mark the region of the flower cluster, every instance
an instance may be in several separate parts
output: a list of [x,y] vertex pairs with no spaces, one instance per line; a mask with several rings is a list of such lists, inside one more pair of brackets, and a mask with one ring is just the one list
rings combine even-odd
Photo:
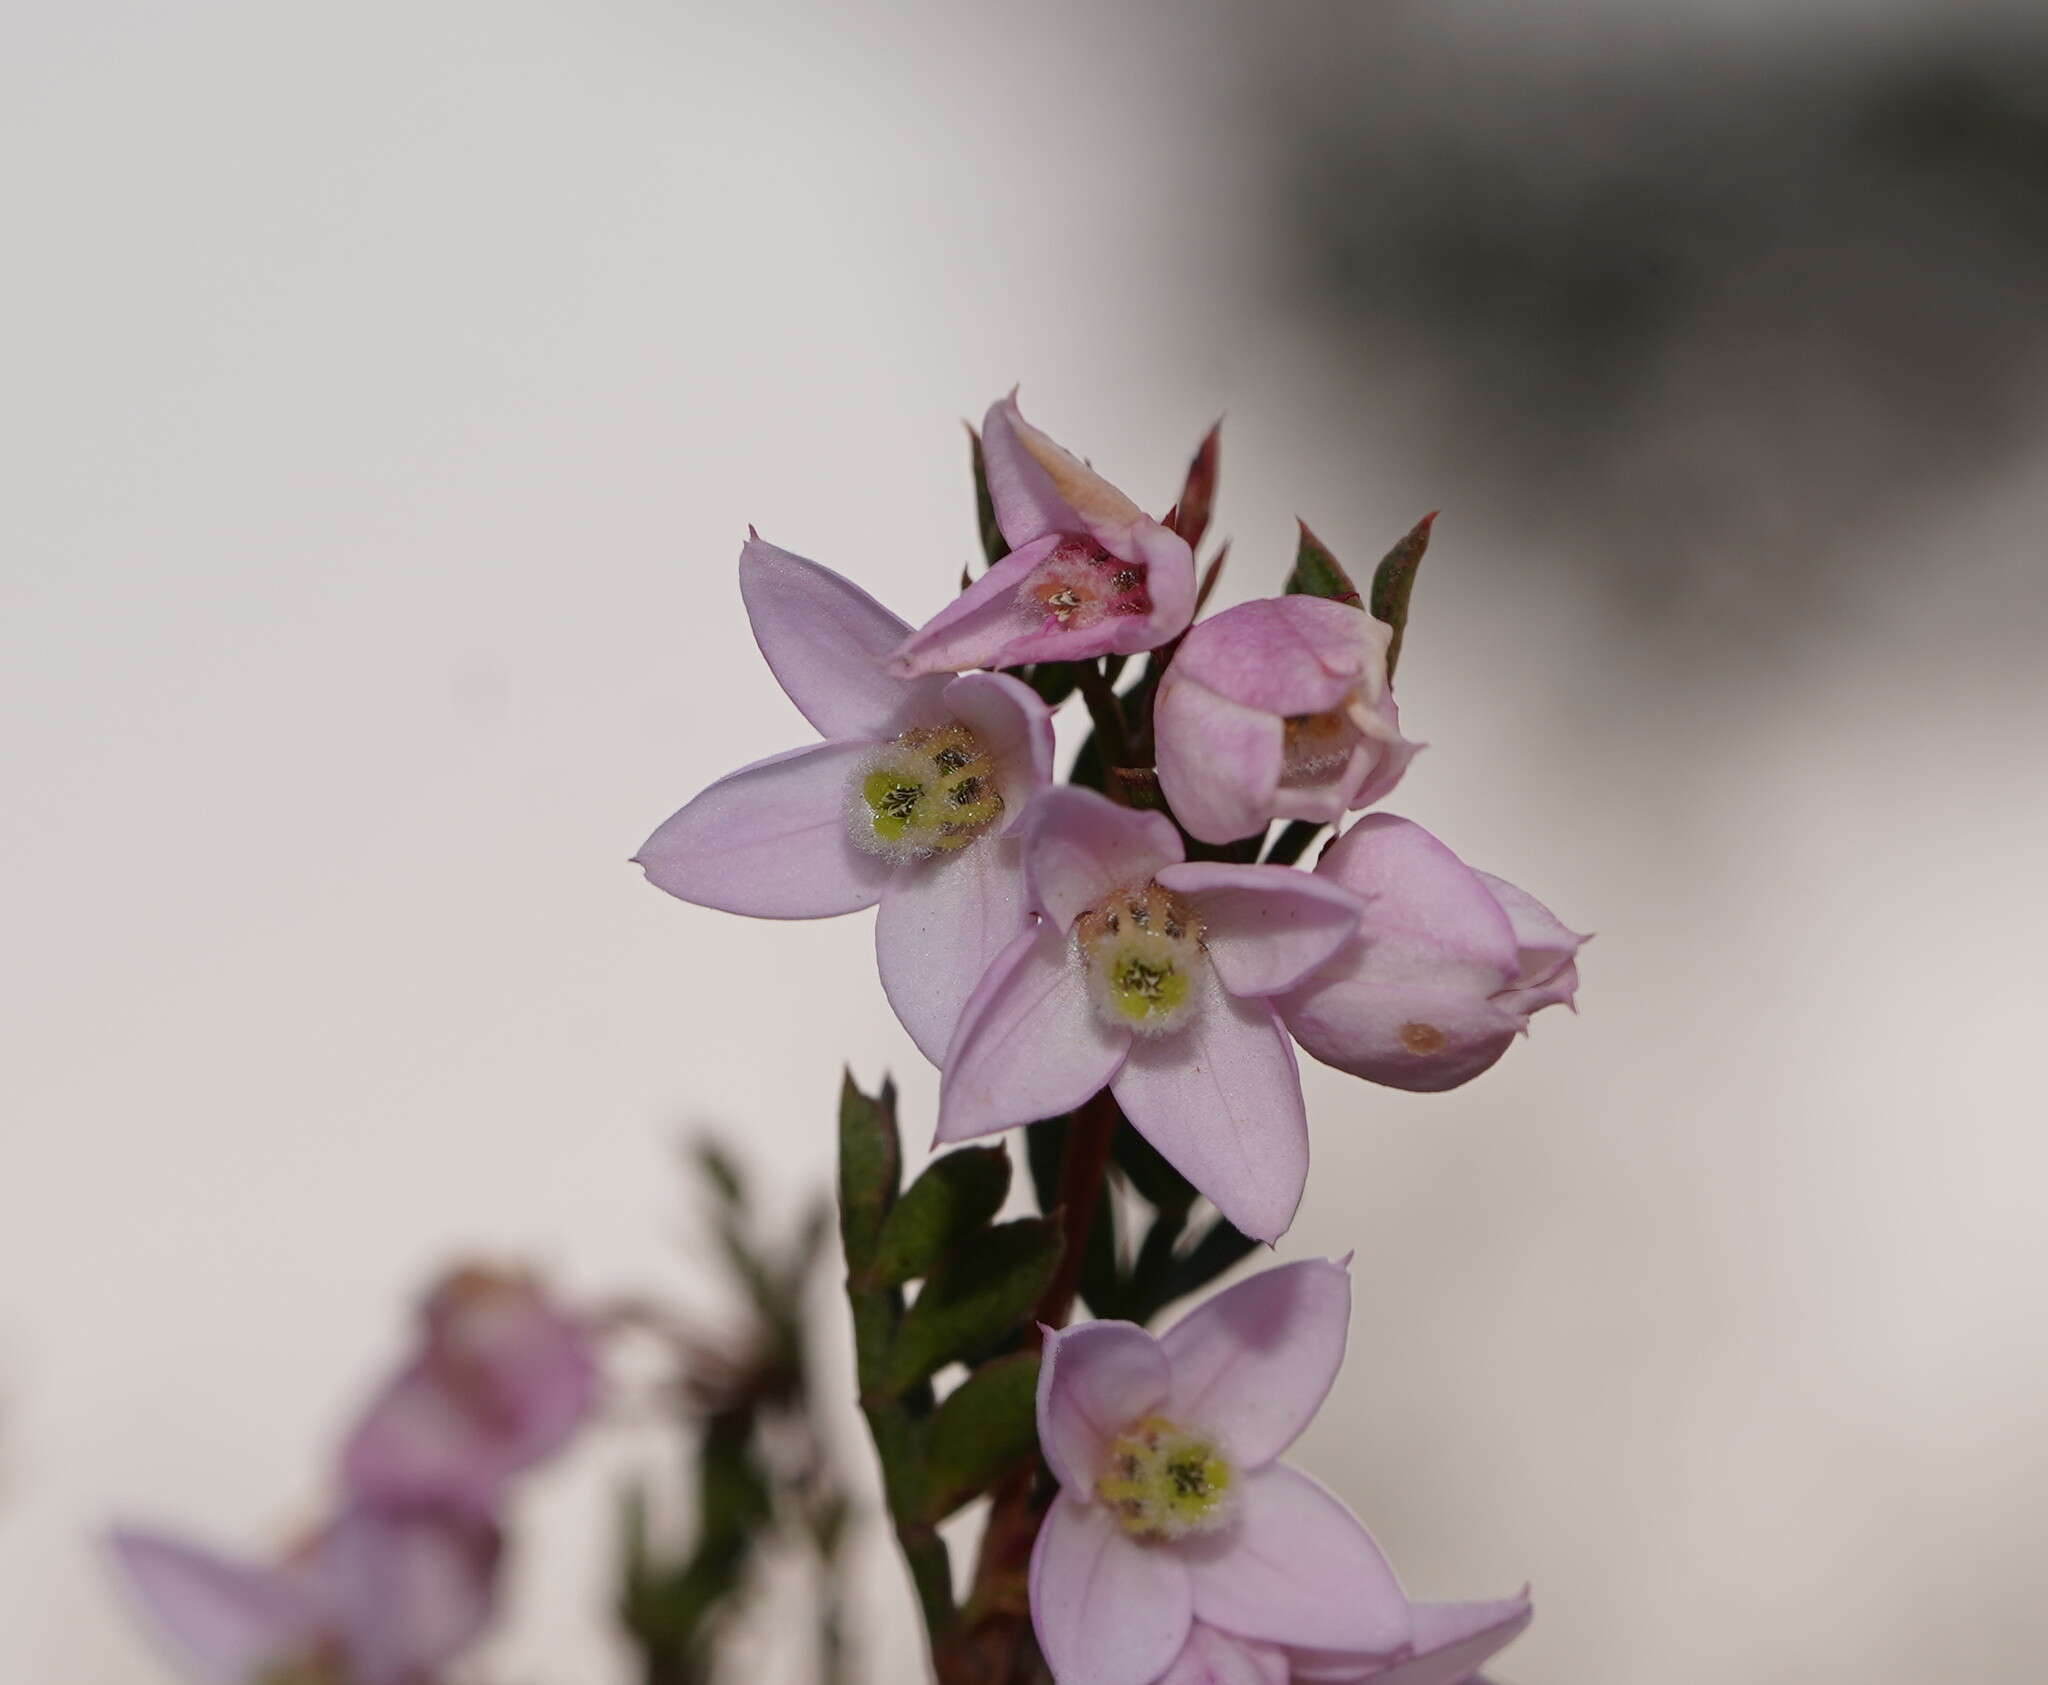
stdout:
[[[1528,1594],[1488,1603],[1411,1603],[1368,1533],[1333,1495],[1278,1460],[1321,1406],[1344,1353],[1350,1302],[1348,1266],[1317,1261],[1272,1268],[1214,1296],[1156,1339],[1141,1322],[1290,1226],[1309,1172],[1309,1133],[1295,1050],[1389,1088],[1444,1091],[1488,1068],[1543,1007],[1574,1001],[1580,936],[1516,886],[1473,868],[1415,823],[1377,811],[1353,822],[1301,870],[1311,839],[1395,791],[1414,758],[1391,684],[1428,517],[1381,564],[1368,602],[1306,527],[1286,595],[1242,603],[1195,624],[1222,557],[1198,586],[1195,559],[1215,486],[1212,432],[1172,513],[1158,520],[1020,416],[1013,395],[990,408],[978,439],[988,568],[914,631],[838,574],[751,536],[740,557],[740,586],[763,656],[820,739],[717,781],[657,830],[636,857],[653,883],[684,901],[762,917],[808,919],[877,905],[876,952],[886,997],[919,1049],[940,1068],[938,1143],[1030,1128],[1062,1158],[1056,1190],[1032,1158],[1044,1219],[988,1228],[1009,1177],[999,1149],[946,1154],[898,1199],[893,1090],[842,1108],[842,1213],[863,1397],[944,1680],[981,1678],[1003,1653],[1004,1550],[1029,1539],[1028,1600],[1038,1649],[1058,1685],[1462,1685],[1530,1619]],[[963,1453],[977,1425],[997,1445],[1015,1435],[1013,1365],[1033,1361],[1017,1313],[1037,1305],[1036,1439],[1057,1494],[1040,1516],[1029,1472]],[[995,1494],[971,1611],[955,1611],[935,1523],[977,1489]],[[1129,1268],[1095,1212],[1109,1161],[1156,1213]],[[1094,730],[1062,784],[1054,782],[1052,709],[1078,690]],[[977,1362],[923,1435],[932,1372],[950,1359]],[[1078,1287],[1096,1309],[1126,1303],[1134,1314],[1062,1327]],[[1221,1214],[1204,1240],[1180,1245],[1195,1193]],[[1116,1142],[1128,1124],[1166,1166]]]
[[[944,1072],[938,1139],[955,1142],[1065,1113],[1104,1088],[1165,1159],[1245,1234],[1270,1242],[1287,1229],[1306,1183],[1309,1137],[1294,1049],[1385,1086],[1428,1092],[1461,1084],[1494,1062],[1540,1007],[1573,999],[1577,937],[1525,892],[1469,867],[1417,825],[1375,813],[1337,839],[1309,873],[1260,857],[1259,840],[1275,819],[1328,825],[1392,792],[1417,749],[1402,733],[1387,662],[1394,628],[1351,602],[1301,594],[1243,603],[1198,624],[1194,550],[1172,520],[1160,522],[1021,417],[1013,395],[990,408],[981,433],[988,501],[1007,552],[916,631],[831,570],[750,536],[739,558],[741,592],[770,671],[822,740],[751,764],[715,782],[659,828],[635,856],[653,883],[687,902],[759,917],[811,919],[874,906],[881,986],[916,1046]],[[1054,787],[1051,687],[1025,681],[1062,671],[1104,692],[1123,656],[1152,653],[1139,724],[1157,764],[1121,763],[1139,781],[1092,789]],[[1153,812],[1111,800],[1150,788]],[[1137,690],[1107,705],[1130,714]]]
[[447,1277],[426,1300],[418,1349],[362,1412],[339,1457],[338,1501],[330,1517],[282,1562],[243,1563],[163,1532],[126,1528],[113,1537],[113,1555],[139,1613],[171,1659],[194,1685],[420,1685],[480,1634],[494,1607],[502,1552],[500,1512],[513,1478],[564,1445],[593,1409],[599,1377],[591,1334],[522,1275],[470,1268]]

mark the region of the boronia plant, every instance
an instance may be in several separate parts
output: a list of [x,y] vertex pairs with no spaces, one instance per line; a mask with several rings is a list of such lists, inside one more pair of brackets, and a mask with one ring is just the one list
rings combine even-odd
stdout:
[[[833,571],[751,535],[738,560],[742,597],[768,667],[821,740],[739,769],[699,794],[657,830],[636,856],[652,883],[685,901],[764,918],[822,918],[874,906],[882,990],[919,1050],[942,1071],[935,1140],[944,1145],[1020,1129],[1041,1216],[999,1222],[1012,1170],[1003,1144],[945,1151],[904,1188],[895,1089],[842,1091],[839,1209],[860,1399],[943,1685],[1283,1685],[1288,1680],[1458,1685],[1528,1622],[1529,1601],[1411,1604],[1370,1536],[1338,1499],[1278,1458],[1318,1409],[1344,1354],[1350,1302],[1346,1265],[1314,1260],[1268,1268],[1194,1306],[1156,1338],[1146,1327],[1288,1229],[1310,1170],[1310,1138],[1294,1049],[1373,1082],[1421,1092],[1458,1086],[1492,1065],[1543,1006],[1573,1002],[1580,937],[1515,885],[1470,868],[1420,826],[1379,811],[1358,820],[1300,869],[1320,835],[1394,792],[1413,756],[1392,685],[1433,514],[1393,546],[1363,591],[1304,523],[1283,592],[1197,621],[1224,568],[1224,546],[1197,572],[1218,481],[1218,431],[1196,451],[1178,502],[1159,519],[1022,418],[1014,394],[992,405],[972,446],[985,565],[917,629]],[[958,1577],[938,1525],[983,1497],[988,1514],[972,1570]],[[1091,728],[1063,783],[1054,778],[1052,713],[1078,697]]]

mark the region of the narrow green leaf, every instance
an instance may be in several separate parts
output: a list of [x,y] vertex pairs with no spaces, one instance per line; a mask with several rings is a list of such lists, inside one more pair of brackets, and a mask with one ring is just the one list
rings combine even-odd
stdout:
[[1324,827],[1323,822],[1299,819],[1289,822],[1276,837],[1264,858],[1264,863],[1291,866],[1299,860]]
[[902,1195],[884,1221],[867,1279],[875,1285],[893,1286],[928,1275],[945,1257],[967,1245],[1000,1209],[1009,1187],[1012,1167],[1005,1147],[998,1145],[960,1149],[933,1160]]
[[1221,420],[1207,433],[1189,467],[1183,490],[1169,523],[1192,548],[1198,546],[1209,525],[1217,483]]
[[1286,594],[1304,594],[1362,607],[1360,594],[1347,573],[1329,550],[1303,522],[1299,522],[1299,540],[1296,561],[1286,583]]
[[1254,1250],[1259,1242],[1244,1235],[1226,1220],[1218,1216],[1190,1251],[1175,1261],[1162,1284],[1156,1304],[1150,1307],[1153,1314],[1167,1305],[1206,1286]]
[[932,1423],[926,1461],[927,1487],[922,1517],[934,1524],[989,1488],[1030,1454],[1036,1443],[1035,1398],[1039,1358],[1033,1353],[1016,1353],[980,1366],[943,1401]]
[[1219,581],[1230,552],[1230,546],[1227,540],[1222,543],[1202,574],[1197,592],[1194,611],[1196,616],[1200,615]]
[[707,1136],[692,1143],[692,1154],[698,1168],[721,1201],[735,1208],[743,1208],[746,1203],[745,1185],[737,1163],[719,1142]]
[[1193,1202],[1195,1190],[1128,1121],[1120,1121],[1112,1137],[1111,1150],[1114,1164],[1135,1189],[1156,1208],[1162,1210],[1178,1209],[1185,1211]]
[[979,534],[986,560],[991,566],[1008,554],[1010,548],[997,523],[987,479],[985,453],[978,433],[970,424],[967,430],[970,437]]
[[1046,705],[1055,708],[1072,695],[1079,683],[1081,664],[1070,662],[1043,662],[1024,670],[1023,677]]
[[842,1242],[850,1275],[859,1275],[871,1268],[883,1224],[894,1201],[900,1182],[900,1140],[896,1121],[894,1084],[886,1078],[877,1096],[869,1097],[859,1090],[848,1071],[844,1076],[840,1105],[840,1213]]
[[1059,1202],[1061,1176],[1069,1119],[1063,1115],[1030,1124],[1024,1130],[1027,1163],[1039,1209],[1042,1213],[1050,1214]]
[[1370,614],[1393,628],[1385,662],[1391,679],[1401,650],[1413,585],[1421,561],[1427,549],[1437,511],[1432,511],[1421,519],[1381,560],[1373,576],[1370,597]]
[[897,1395],[952,1361],[966,1359],[997,1344],[1023,1321],[1051,1280],[1060,1255],[1061,1238],[1056,1227],[1042,1217],[1004,1223],[988,1230],[975,1247],[944,1260],[904,1315],[882,1371],[883,1390]]

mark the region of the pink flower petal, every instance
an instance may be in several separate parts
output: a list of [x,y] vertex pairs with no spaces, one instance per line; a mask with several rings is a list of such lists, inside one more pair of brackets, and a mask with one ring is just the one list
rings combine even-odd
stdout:
[[1415,822],[1378,812],[1360,819],[1326,849],[1316,863],[1316,875],[1337,883],[1369,902],[1360,935],[1367,945],[1363,975],[1371,980],[1462,984],[1484,994],[1513,983],[1518,969],[1517,948],[1509,918],[1478,878],[1449,848]]
[[678,898],[711,908],[765,918],[831,917],[875,904],[896,863],[858,849],[848,835],[847,814],[855,771],[871,744],[823,742],[756,762],[712,784],[656,830],[634,858],[652,883]]
[[1177,652],[1172,671],[1252,708],[1281,717],[1320,713],[1341,707],[1362,677],[1382,673],[1391,629],[1354,606],[1303,595],[1248,601],[1211,616],[1190,634]]
[[1291,1221],[1305,1185],[1309,1157],[1306,1118],[1292,1045],[1272,1008],[1261,1000],[1232,997],[1211,979],[1187,1027],[1168,1034],[1136,1038],[1126,1063],[1110,1085],[1130,1121],[1151,1144],[1243,1233],[1268,1242],[1278,1238]]
[[1163,814],[1128,809],[1089,789],[1062,785],[1039,797],[1025,831],[1025,866],[1029,901],[1062,933],[1083,913],[1117,890],[1142,885],[1164,867],[1182,861],[1184,850],[1174,826]]
[[953,854],[907,864],[890,878],[882,894],[875,934],[880,981],[893,1010],[922,1053],[936,1065],[941,1065],[965,1004],[996,959],[1033,921],[1025,906],[1020,844],[1015,839],[990,835]]
[[942,702],[948,714],[970,729],[995,767],[996,781],[1006,806],[1000,830],[1011,831],[1019,826],[1032,799],[1053,782],[1054,737],[1051,711],[1030,687],[1004,673],[967,673],[944,684]]
[[1157,766],[1162,790],[1175,815],[1191,834],[1207,842],[1220,843],[1263,832],[1274,809],[1283,756],[1284,729],[1281,717],[1234,702],[1197,682],[1173,679],[1178,657],[1163,682],[1155,703]]
[[1292,1653],[1293,1679],[1301,1685],[1431,1685],[1466,1685],[1477,1678],[1478,1669],[1522,1632],[1533,1617],[1527,1591],[1515,1598],[1485,1602],[1411,1603],[1413,1653],[1397,1660],[1336,1651],[1299,1651]]
[[981,429],[984,459],[992,505],[1005,540],[1018,549],[1047,534],[1101,530],[1118,536],[1143,516],[1141,511],[1120,491],[1020,416],[1014,391],[990,407]]
[[1037,1420],[1041,1449],[1057,1480],[1081,1502],[1088,1503],[1110,1441],[1165,1400],[1170,1382],[1169,1364],[1159,1342],[1141,1328],[1122,1321],[1092,1321],[1046,1335],[1042,1349],[1037,1392]]
[[1276,1647],[1240,1639],[1198,1621],[1193,1624],[1187,1644],[1157,1685],[1290,1685],[1289,1656]]
[[1202,922],[1204,947],[1224,987],[1235,995],[1268,995],[1286,991],[1339,950],[1358,929],[1365,903],[1338,885],[1286,867],[1190,861],[1161,870],[1156,876],[1162,886],[1185,898]]
[[1332,977],[1327,969],[1307,983],[1274,999],[1291,1033],[1305,1051],[1323,1063],[1374,1082],[1412,1092],[1442,1092],[1474,1079],[1499,1060],[1523,1027],[1523,1019],[1504,1005],[1502,998],[1482,996],[1465,989],[1377,983],[1354,977]]
[[1291,1646],[1389,1653],[1408,1642],[1410,1627],[1407,1602],[1389,1566],[1366,1530],[1335,1497],[1298,1471],[1276,1462],[1242,1477],[1237,1520],[1225,1531],[1181,1547],[1193,1587],[1196,1617],[1240,1636]]
[[1504,1009],[1526,1016],[1552,1004],[1573,1004],[1578,984],[1575,954],[1589,938],[1564,926],[1548,908],[1517,886],[1486,872],[1474,872],[1509,918],[1518,948],[1518,973],[1514,986],[1494,997]]
[[753,537],[740,552],[739,571],[742,594],[758,646],[784,692],[825,739],[889,739],[916,723],[930,723],[941,685],[908,683],[885,670],[884,663],[910,633],[908,625],[847,579],[825,567]]
[[1137,1543],[1113,1523],[1099,1506],[1083,1506],[1064,1494],[1056,1498],[1041,1527],[1029,1564],[1030,1604],[1040,1649],[1059,1685],[1153,1685],[1185,1645],[1191,1618],[1189,1575],[1180,1552]]
[[1236,1467],[1251,1470],[1267,1463],[1291,1445],[1318,1411],[1343,1362],[1351,1299],[1349,1273],[1341,1264],[1313,1259],[1264,1270],[1219,1293],[1182,1318],[1159,1342],[1173,1371],[1165,1415],[1218,1434]]
[[316,1643],[328,1627],[328,1608],[317,1584],[298,1570],[244,1565],[173,1537],[142,1530],[121,1530],[110,1539],[113,1559],[143,1623],[185,1676],[200,1685],[246,1685],[267,1667],[292,1658]]
[[1135,653],[1158,648],[1187,630],[1192,619],[1198,587],[1193,552],[1185,540],[1148,517],[1137,522],[1125,547],[1109,546],[1128,559],[1142,563],[1146,572],[1146,588],[1151,604],[1150,612],[1142,617],[1126,617],[1114,623],[1116,634],[1109,648],[1112,653]]
[[480,1518],[444,1510],[393,1510],[365,1505],[346,1512],[323,1535],[316,1549],[316,1569],[330,1584],[340,1612],[340,1633],[349,1655],[353,1685],[409,1685],[433,1673],[479,1634],[491,1615],[501,1543],[495,1526]]
[[1041,926],[1020,936],[995,960],[964,1008],[945,1059],[936,1140],[958,1141],[1068,1112],[1107,1083],[1123,1062],[1132,1033],[1110,1029],[1098,1016],[1064,934]]
[[1033,659],[1031,653],[1012,653],[1043,626],[1043,613],[1020,602],[1018,592],[1034,569],[1059,545],[1059,535],[1050,535],[1014,550],[968,586],[927,623],[904,638],[888,657],[889,672],[906,678],[953,672],[968,668],[999,667]]

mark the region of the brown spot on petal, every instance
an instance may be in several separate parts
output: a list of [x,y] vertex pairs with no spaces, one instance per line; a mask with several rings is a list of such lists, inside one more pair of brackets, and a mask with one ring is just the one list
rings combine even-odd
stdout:
[[1448,1038],[1440,1028],[1426,1023],[1411,1021],[1401,1026],[1399,1034],[1403,1046],[1412,1053],[1419,1055],[1433,1055],[1442,1051],[1447,1044]]

